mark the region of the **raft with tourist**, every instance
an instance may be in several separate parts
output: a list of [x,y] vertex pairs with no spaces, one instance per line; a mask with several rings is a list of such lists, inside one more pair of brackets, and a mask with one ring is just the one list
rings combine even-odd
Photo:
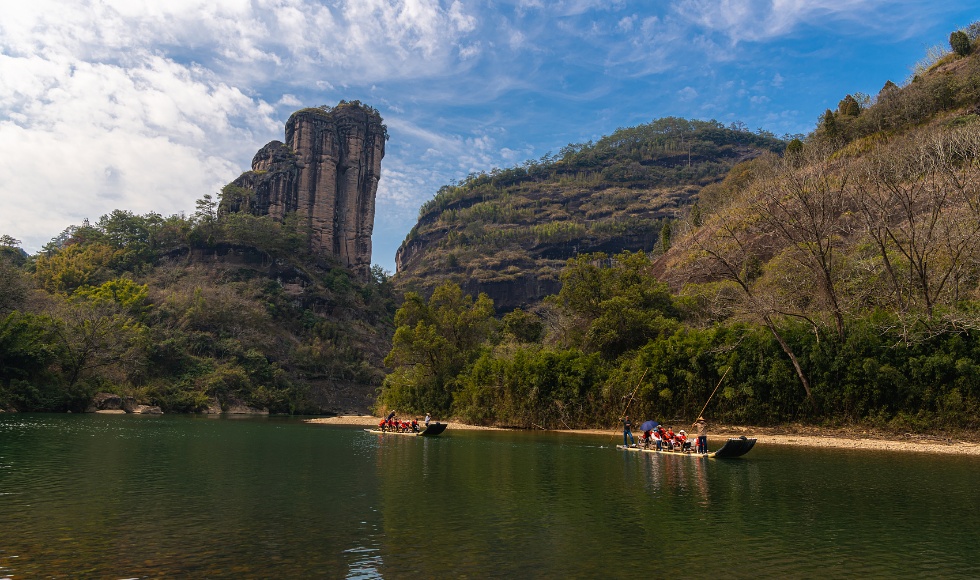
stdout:
[[427,413],[424,422],[424,428],[420,428],[419,420],[416,418],[410,421],[398,420],[393,411],[386,418],[381,420],[376,428],[363,429],[368,433],[379,434],[404,435],[413,436],[435,436],[439,435],[445,431],[448,425],[438,422],[431,421],[431,418]]
[[722,447],[712,452],[708,451],[707,436],[707,422],[701,415],[691,426],[697,430],[697,437],[693,443],[684,429],[675,434],[672,427],[665,427],[657,421],[645,421],[640,427],[642,434],[638,439],[634,439],[631,429],[632,425],[627,415],[622,420],[624,427],[623,435],[624,441],[623,445],[617,445],[617,449],[629,451],[711,458],[736,458],[747,454],[754,446],[757,440],[743,436],[728,439]]
[[617,445],[617,449],[631,451],[713,458],[736,458],[747,454],[754,446],[757,440],[743,436],[729,439],[722,447],[713,452],[708,452],[707,433],[707,423],[703,415],[708,405],[732,367],[729,367],[722,376],[692,425],[697,431],[696,439],[693,445],[684,429],[675,434],[672,427],[665,427],[657,421],[649,420],[640,425],[642,433],[638,443],[631,432],[633,424],[626,413],[636,392],[646,375],[645,371],[627,402],[620,420],[623,426],[623,445]]
[[749,452],[754,446],[757,440],[753,438],[743,437],[729,438],[722,447],[712,452],[699,453],[691,449],[673,449],[650,447],[635,445],[631,446],[617,445],[617,449],[635,452],[686,456],[696,458],[712,458],[725,459],[741,457]]

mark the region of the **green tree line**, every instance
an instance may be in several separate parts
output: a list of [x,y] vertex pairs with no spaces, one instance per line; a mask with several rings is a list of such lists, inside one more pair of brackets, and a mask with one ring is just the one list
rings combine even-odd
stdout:
[[294,214],[279,222],[264,216],[218,212],[218,200],[204,195],[192,216],[137,215],[122,209],[63,231],[33,257],[20,250],[18,241],[6,235],[0,241],[0,408],[28,411],[83,411],[96,392],[109,392],[131,397],[137,403],[161,406],[167,412],[185,412],[242,404],[275,412],[318,412],[323,393],[337,385],[380,385],[384,345],[389,339],[394,311],[394,295],[387,274],[377,267],[369,281],[356,280],[347,270],[308,252],[308,233]]
[[769,425],[792,421],[827,422],[861,422],[890,429],[971,428],[980,423],[980,330],[940,333],[911,342],[903,339],[899,316],[877,309],[845,318],[846,331],[814,333],[810,324],[802,320],[784,322],[779,330],[810,378],[810,396],[801,387],[793,367],[776,337],[764,324],[733,320],[703,324],[704,307],[701,297],[674,295],[654,276],[651,262],[643,253],[625,253],[611,257],[599,253],[571,259],[562,273],[562,290],[534,313],[516,310],[497,319],[486,295],[474,299],[449,282],[437,289],[428,301],[410,293],[396,316],[396,338],[387,362],[395,370],[386,378],[378,400],[379,410],[396,409],[402,413],[450,415],[475,424],[541,428],[608,427],[629,407],[630,415],[681,423],[694,419],[716,386],[720,386],[707,411],[713,419],[733,423]]

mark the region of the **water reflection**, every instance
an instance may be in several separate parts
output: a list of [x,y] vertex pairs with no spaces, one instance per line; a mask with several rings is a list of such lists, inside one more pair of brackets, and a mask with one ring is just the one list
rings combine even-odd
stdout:
[[381,437],[356,429],[271,420],[231,421],[165,417],[148,421],[124,417],[0,416],[0,577],[345,577],[349,578],[502,577],[578,577],[631,578],[638,575],[751,577],[882,576],[980,577],[975,551],[980,542],[979,462],[974,459],[897,456],[760,448],[735,461],[621,452],[609,447],[609,440],[564,434],[449,432],[437,438]]
[[643,483],[644,492],[651,495],[659,495],[668,497],[686,497],[693,493],[697,499],[700,508],[708,508],[710,504],[708,469],[708,458],[679,455],[653,454],[642,454],[623,452],[624,460],[639,463],[645,476]]

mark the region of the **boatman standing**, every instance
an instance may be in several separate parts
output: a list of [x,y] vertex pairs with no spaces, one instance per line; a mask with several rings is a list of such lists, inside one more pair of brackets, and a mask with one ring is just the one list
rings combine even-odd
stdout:
[[635,445],[635,441],[631,432],[631,428],[632,424],[628,416],[624,416],[622,419],[623,425],[624,447],[631,447]]
[[424,423],[426,427],[426,429],[429,425],[431,418],[429,414],[430,413],[426,413],[424,420]]
[[707,423],[703,417],[704,416],[699,416],[697,420],[691,426],[697,429],[697,440],[696,445],[698,453],[708,453],[707,442]]

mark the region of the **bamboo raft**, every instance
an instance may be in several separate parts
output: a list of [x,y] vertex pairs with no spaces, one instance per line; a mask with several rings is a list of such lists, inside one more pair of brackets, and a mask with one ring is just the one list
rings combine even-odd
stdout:
[[715,451],[704,454],[692,452],[667,450],[658,450],[655,448],[633,447],[629,447],[622,445],[617,445],[617,449],[634,452],[661,454],[665,455],[688,456],[698,458],[715,458],[724,459],[740,457],[748,453],[754,446],[758,439],[743,437],[729,438],[723,446]]
[[430,425],[423,430],[416,432],[412,431],[382,430],[378,428],[367,428],[363,430],[369,433],[381,435],[393,435],[416,436],[436,436],[444,432],[449,425],[437,422],[428,424]]

